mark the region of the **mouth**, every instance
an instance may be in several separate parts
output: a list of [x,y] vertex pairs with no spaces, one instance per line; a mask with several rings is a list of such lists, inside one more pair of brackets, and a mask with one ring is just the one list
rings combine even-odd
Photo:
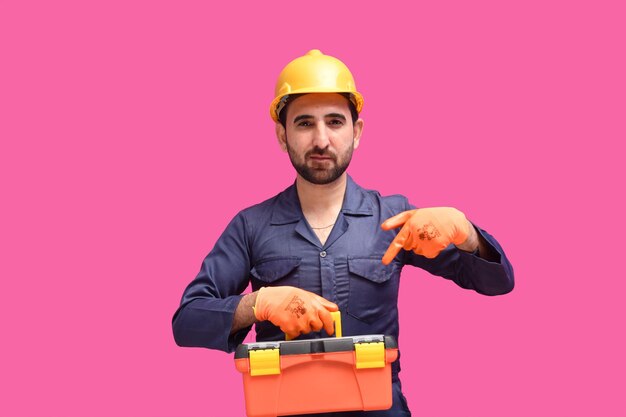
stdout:
[[316,169],[321,169],[325,170],[331,168],[334,164],[334,160],[332,157],[324,155],[310,155],[309,158],[309,163],[311,168]]
[[335,159],[335,155],[329,152],[322,152],[312,151],[305,155],[308,159],[318,162],[329,161],[334,161]]

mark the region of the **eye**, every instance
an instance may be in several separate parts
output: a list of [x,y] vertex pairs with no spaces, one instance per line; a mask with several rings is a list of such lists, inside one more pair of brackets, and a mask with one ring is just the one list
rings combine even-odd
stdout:
[[329,120],[329,125],[333,125],[340,126],[344,124],[343,120],[336,118]]
[[299,127],[306,127],[311,126],[311,122],[309,121],[304,120],[297,123],[298,128]]

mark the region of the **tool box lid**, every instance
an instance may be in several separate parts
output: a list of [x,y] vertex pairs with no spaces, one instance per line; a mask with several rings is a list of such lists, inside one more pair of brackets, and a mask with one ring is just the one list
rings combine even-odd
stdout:
[[382,335],[363,335],[335,338],[326,338],[302,340],[280,341],[274,341],[240,344],[237,348],[235,354],[235,359],[239,359],[248,358],[250,351],[269,349],[279,349],[280,355],[293,355],[323,353],[351,351],[354,351],[357,344],[376,343],[383,342],[385,349],[397,349],[397,343],[394,337]]

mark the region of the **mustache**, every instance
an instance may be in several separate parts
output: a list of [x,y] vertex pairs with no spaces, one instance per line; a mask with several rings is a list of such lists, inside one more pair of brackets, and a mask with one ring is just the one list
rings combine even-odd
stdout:
[[308,157],[312,155],[319,156],[328,157],[335,161],[336,161],[336,155],[333,153],[324,149],[318,147],[314,147],[312,150],[308,151],[305,155],[305,157]]

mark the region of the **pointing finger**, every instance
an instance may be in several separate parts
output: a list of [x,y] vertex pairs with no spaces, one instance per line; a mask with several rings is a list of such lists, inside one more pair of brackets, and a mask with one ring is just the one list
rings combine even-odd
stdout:
[[412,216],[415,210],[408,210],[410,211],[405,211],[394,216],[384,221],[381,225],[382,229],[387,231],[401,226]]

